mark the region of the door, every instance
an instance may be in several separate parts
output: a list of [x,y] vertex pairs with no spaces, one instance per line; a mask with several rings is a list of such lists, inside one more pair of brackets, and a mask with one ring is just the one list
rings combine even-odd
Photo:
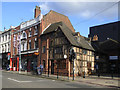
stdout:
[[51,74],[54,74],[54,60],[51,60]]
[[88,72],[88,74],[91,74],[91,62],[87,62]]

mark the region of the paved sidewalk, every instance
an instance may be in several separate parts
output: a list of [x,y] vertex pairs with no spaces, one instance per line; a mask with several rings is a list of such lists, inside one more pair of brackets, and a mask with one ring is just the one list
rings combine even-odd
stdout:
[[[98,85],[111,87],[120,88],[120,78],[116,77],[115,77],[112,79],[111,77],[107,77],[101,76],[102,77],[92,76],[87,77],[89,76],[84,77],[86,78],[80,77],[75,77],[74,83],[75,82],[84,82],[85,83]],[[49,78],[47,74],[42,74],[42,76],[40,75],[33,75],[30,73],[24,72],[20,72],[20,73],[16,71],[6,71],[4,72],[16,73],[24,75],[28,75],[36,77],[46,78],[50,79],[61,80],[68,81],[72,81],[72,77],[62,76],[58,76],[58,77],[57,79],[57,75],[49,75]]]

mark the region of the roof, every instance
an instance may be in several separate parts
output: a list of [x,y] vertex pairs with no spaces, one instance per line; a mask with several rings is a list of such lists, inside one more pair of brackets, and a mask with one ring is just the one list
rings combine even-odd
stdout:
[[95,51],[99,52],[106,53],[107,50],[118,50],[120,47],[120,43],[117,41],[112,39],[108,39],[102,42],[94,41],[93,40],[92,45],[95,50]]
[[105,49],[115,49],[120,48],[120,43],[117,41],[110,38],[111,39],[108,39],[102,42],[100,42],[100,48]]
[[100,25],[92,26],[89,28],[93,28],[103,26],[107,25],[120,23],[120,21],[117,21],[113,22],[107,23]]
[[70,30],[63,22],[59,22],[51,24],[48,28],[44,30],[41,36],[49,33],[57,31],[55,30],[58,29],[58,26],[67,38],[68,40],[71,44],[71,45],[79,47],[86,49],[93,50],[94,52],[93,46],[92,48],[91,43],[86,40],[85,39],[85,38],[80,36],[79,39],[79,41],[74,35],[76,34]]

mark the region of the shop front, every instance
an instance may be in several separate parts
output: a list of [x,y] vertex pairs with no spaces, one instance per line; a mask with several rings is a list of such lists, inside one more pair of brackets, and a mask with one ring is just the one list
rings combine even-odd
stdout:
[[32,53],[28,54],[22,54],[21,56],[21,60],[22,70],[21,68],[22,71],[33,72],[37,69],[37,63],[38,55],[35,53]]

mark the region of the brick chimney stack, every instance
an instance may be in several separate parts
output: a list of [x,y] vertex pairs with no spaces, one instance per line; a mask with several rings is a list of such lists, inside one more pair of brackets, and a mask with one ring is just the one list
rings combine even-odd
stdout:
[[36,6],[35,11],[34,18],[37,18],[41,13],[40,7],[38,6]]

